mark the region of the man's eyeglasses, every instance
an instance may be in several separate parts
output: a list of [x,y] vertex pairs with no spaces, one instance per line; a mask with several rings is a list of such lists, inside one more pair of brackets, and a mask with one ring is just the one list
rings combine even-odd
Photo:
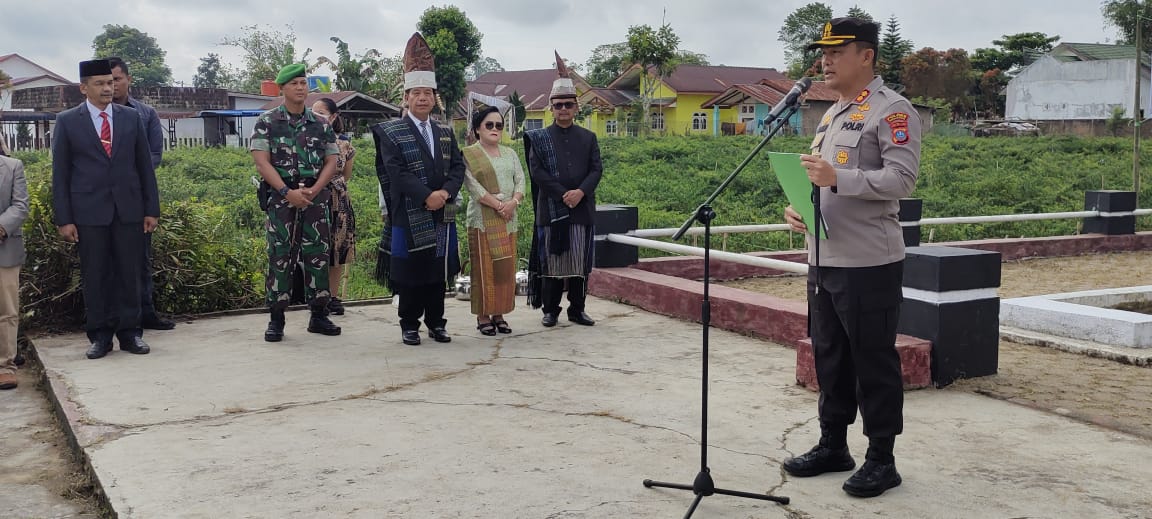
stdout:
[[504,122],[498,122],[488,121],[484,123],[484,127],[488,130],[492,130],[494,129],[503,131],[504,127]]
[[551,104],[554,110],[567,109],[572,109],[576,106],[576,102],[559,102]]

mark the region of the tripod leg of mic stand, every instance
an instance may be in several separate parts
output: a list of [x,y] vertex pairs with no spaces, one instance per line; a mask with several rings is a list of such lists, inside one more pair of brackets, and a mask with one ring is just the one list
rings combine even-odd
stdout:
[[693,486],[689,485],[656,481],[648,479],[644,479],[643,485],[648,488],[658,487],[659,488],[669,488],[683,490],[694,490]]
[[690,507],[687,511],[683,519],[688,519],[692,517],[699,504],[705,496],[701,495],[697,495]]
[[776,496],[765,494],[761,494],[738,491],[722,489],[717,488],[713,491],[717,494],[738,497],[762,500],[771,501],[782,504],[790,504],[790,497]]

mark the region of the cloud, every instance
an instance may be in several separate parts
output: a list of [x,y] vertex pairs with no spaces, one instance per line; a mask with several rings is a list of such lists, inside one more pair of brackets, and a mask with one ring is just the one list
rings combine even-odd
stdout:
[[[335,45],[328,38],[339,35],[356,55],[372,47],[389,56],[400,52],[425,8],[447,2],[406,2],[371,0],[348,0],[322,4],[311,0],[280,0],[272,4],[250,0],[195,0],[187,3],[168,0],[122,0],[98,5],[79,0],[0,0],[6,3],[0,21],[0,54],[16,52],[67,77],[74,76],[76,62],[91,56],[91,42],[106,23],[128,24],[152,35],[167,53],[167,62],[177,80],[190,82],[201,57],[215,52],[234,65],[239,65],[239,51],[217,45],[224,35],[239,35],[242,25],[267,24],[278,30],[291,23],[295,29],[298,51],[312,47],[312,57],[335,54]],[[783,53],[777,34],[786,17],[809,0],[741,0],[709,1],[669,0],[659,3],[606,0],[459,0],[451,2],[465,12],[484,35],[483,54],[498,60],[507,69],[550,68],[553,48],[571,62],[585,62],[595,46],[624,40],[629,26],[643,24],[657,26],[666,19],[681,38],[681,48],[706,54],[714,64],[784,68]],[[862,0],[833,6],[841,16],[853,2],[882,22],[895,13],[901,24],[902,35],[921,47],[972,49],[991,46],[991,41],[1005,34],[1034,31],[1060,35],[1064,41],[1105,42],[1115,37],[1115,31],[1104,27],[1098,3],[1084,0],[1053,0],[1044,3],[995,0],[967,0],[963,9],[944,9],[955,5],[938,0],[911,2],[904,0]]]

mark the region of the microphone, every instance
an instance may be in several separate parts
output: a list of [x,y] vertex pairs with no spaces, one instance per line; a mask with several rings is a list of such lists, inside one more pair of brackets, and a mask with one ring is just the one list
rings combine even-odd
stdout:
[[809,77],[804,77],[797,81],[793,87],[778,104],[774,106],[770,113],[764,119],[765,127],[774,121],[789,107],[795,105],[798,101],[800,96],[807,92],[811,86],[813,80]]

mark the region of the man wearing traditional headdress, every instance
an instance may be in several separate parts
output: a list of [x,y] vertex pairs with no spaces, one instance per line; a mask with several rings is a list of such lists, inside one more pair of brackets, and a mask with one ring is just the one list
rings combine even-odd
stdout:
[[329,320],[329,252],[330,230],[328,205],[331,198],[327,185],[336,172],[338,150],[335,133],[325,118],[316,116],[305,103],[308,92],[305,64],[297,63],[283,67],[275,79],[284,98],[283,104],[262,114],[254,125],[250,143],[250,150],[259,173],[271,189],[267,205],[266,229],[269,263],[266,279],[267,302],[271,316],[264,338],[269,342],[280,342],[284,337],[285,311],[291,302],[292,274],[297,264],[302,264],[304,276],[304,297],[310,308],[309,332],[332,336],[341,335],[341,328]]
[[377,264],[377,280],[387,283],[399,300],[398,309],[403,343],[416,346],[421,343],[419,331],[421,316],[433,340],[444,343],[452,341],[445,328],[444,309],[446,281],[459,271],[459,257],[455,218],[458,207],[458,195],[465,176],[465,165],[451,128],[433,121],[430,116],[437,103],[435,65],[431,50],[420,33],[415,33],[408,42],[404,56],[404,101],[408,111],[404,117],[373,126],[372,130],[377,149],[376,170],[383,192],[387,199],[388,224],[384,226]]
[[569,307],[566,313],[570,322],[590,326],[596,324],[585,311],[587,279],[593,265],[593,227],[595,211],[595,192],[602,175],[601,155],[595,134],[574,124],[575,115],[578,111],[577,92],[564,61],[556,54],[557,77],[549,94],[554,123],[548,127],[529,131],[525,135],[525,145],[532,182],[532,194],[535,211],[535,222],[529,266],[529,305],[543,309],[542,325],[549,328],[557,324],[562,296],[567,284]]

